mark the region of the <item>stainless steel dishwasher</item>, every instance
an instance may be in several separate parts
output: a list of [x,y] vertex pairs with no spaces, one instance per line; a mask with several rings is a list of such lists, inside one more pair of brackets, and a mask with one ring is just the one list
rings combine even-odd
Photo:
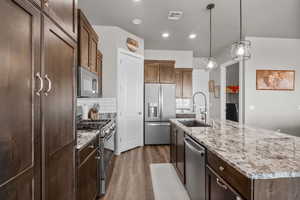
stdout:
[[206,155],[206,149],[196,142],[190,137],[186,135],[185,140],[185,153],[186,167],[186,188],[188,192],[191,199],[192,200],[205,200],[205,183]]

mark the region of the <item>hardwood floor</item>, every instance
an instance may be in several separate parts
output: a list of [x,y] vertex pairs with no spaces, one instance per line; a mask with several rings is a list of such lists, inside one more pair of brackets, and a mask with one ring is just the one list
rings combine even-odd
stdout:
[[165,146],[147,146],[138,148],[124,153],[117,157],[115,162],[115,166],[110,184],[106,196],[102,200],[154,200],[154,196],[152,186],[150,170],[150,163],[165,163],[169,162],[169,146],[163,145]]

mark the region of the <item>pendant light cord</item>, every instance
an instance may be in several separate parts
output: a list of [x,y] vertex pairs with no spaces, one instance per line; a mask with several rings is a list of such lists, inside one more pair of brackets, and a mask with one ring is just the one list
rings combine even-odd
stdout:
[[242,37],[243,28],[242,23],[242,0],[240,0],[240,40],[241,42],[243,38]]
[[210,9],[210,58],[212,55],[212,9]]

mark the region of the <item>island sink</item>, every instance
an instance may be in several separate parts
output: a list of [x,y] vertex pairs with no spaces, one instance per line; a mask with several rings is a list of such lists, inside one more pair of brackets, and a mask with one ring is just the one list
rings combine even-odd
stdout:
[[211,126],[202,122],[195,120],[180,120],[179,122],[185,126],[188,127],[211,127]]

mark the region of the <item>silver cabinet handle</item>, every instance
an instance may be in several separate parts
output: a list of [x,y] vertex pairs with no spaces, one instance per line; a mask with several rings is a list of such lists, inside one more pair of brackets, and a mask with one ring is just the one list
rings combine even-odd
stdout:
[[216,180],[218,185],[224,189],[227,190],[228,189],[226,185],[223,183],[221,181],[218,177]]
[[42,91],[44,87],[44,83],[42,78],[39,72],[37,73],[36,74],[36,78],[39,79],[40,83],[40,88],[37,90],[36,95],[39,96],[40,96],[40,92]]
[[49,0],[44,0],[44,3],[45,7],[49,7]]
[[49,96],[48,95],[52,89],[52,83],[50,79],[46,73],[45,78],[48,82],[48,88],[46,92],[45,91],[45,96]]

